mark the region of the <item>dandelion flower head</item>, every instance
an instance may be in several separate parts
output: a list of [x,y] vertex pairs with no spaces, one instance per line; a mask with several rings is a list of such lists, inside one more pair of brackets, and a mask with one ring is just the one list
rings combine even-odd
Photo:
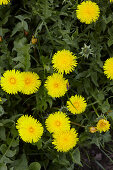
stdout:
[[97,18],[98,19],[100,12],[99,6],[94,2],[90,1],[83,1],[82,3],[77,6],[76,14],[78,19],[83,23],[89,24],[93,22],[96,22]]
[[18,130],[20,136],[23,141],[26,142],[30,143],[34,142],[34,143],[38,141],[41,137],[43,133],[43,129],[42,124],[31,116],[25,115],[24,117],[24,115],[20,117],[17,121],[16,127]]
[[20,92],[23,86],[22,78],[21,77],[21,73],[17,70],[18,71],[12,70],[9,70],[5,71],[5,72],[1,78],[1,88],[6,92],[9,94],[14,94],[18,93],[19,90]]
[[52,114],[50,114],[46,120],[45,125],[46,123],[46,127],[50,133],[57,132],[63,130],[69,130],[70,128],[70,123],[69,119],[65,113],[59,111],[57,112],[56,112]]
[[89,129],[90,133],[95,133],[97,130],[97,128],[95,127],[90,127]]
[[6,5],[11,1],[9,0],[0,0],[0,5],[3,5],[1,4]]
[[25,94],[29,95],[33,93],[37,92],[41,84],[41,80],[39,78],[38,74],[37,74],[33,72],[24,72],[22,73],[21,74],[21,75],[23,79],[23,87],[21,91],[24,95]]
[[76,96],[71,96],[70,100],[68,101],[67,102],[67,107],[70,112],[74,114],[79,114],[85,111],[87,104],[85,98],[79,95],[74,95]]
[[67,88],[68,80],[67,80],[64,78],[63,77],[61,74],[55,73],[52,75],[47,77],[47,79],[45,83],[45,86],[47,90],[49,95],[52,97],[60,97],[64,96],[68,89]]
[[63,152],[67,152],[74,147],[75,147],[78,141],[79,140],[77,136],[79,135],[77,134],[75,129],[73,127],[72,129],[58,132],[53,134],[53,139],[54,137],[52,144],[56,146],[54,147],[58,150],[57,151]]
[[107,77],[108,78],[113,79],[113,56],[112,58],[108,58],[105,62],[103,67],[104,71],[104,73]]
[[97,124],[97,130],[101,133],[103,130],[105,132],[109,130],[110,128],[110,126],[109,121],[108,121],[105,119],[100,119]]
[[63,73],[65,72],[67,74],[73,71],[74,69],[77,65],[76,57],[73,53],[68,50],[67,50],[63,49],[65,50],[59,51],[53,55],[52,61],[53,67],[54,69],[58,71],[58,73]]

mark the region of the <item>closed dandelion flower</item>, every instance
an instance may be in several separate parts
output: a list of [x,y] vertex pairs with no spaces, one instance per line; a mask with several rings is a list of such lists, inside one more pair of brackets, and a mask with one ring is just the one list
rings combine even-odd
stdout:
[[21,73],[17,70],[18,71],[12,70],[7,70],[3,75],[3,77],[1,77],[1,88],[6,92],[10,94],[16,94],[19,90],[20,92],[23,86],[22,78],[21,77]]
[[56,112],[52,114],[50,114],[46,120],[45,125],[46,123],[46,127],[50,133],[57,132],[63,130],[69,130],[70,128],[70,123],[69,119],[65,113],[59,111],[57,112]]
[[73,53],[68,50],[67,50],[63,49],[65,50],[59,51],[58,52],[54,54],[52,60],[53,68],[59,72],[57,73],[63,73],[65,72],[67,74],[73,71],[74,69],[77,65],[77,63],[76,58],[77,58]]
[[53,139],[54,137],[52,144],[54,144],[56,149],[57,149],[57,151],[63,152],[67,152],[74,147],[75,147],[79,139],[77,137],[78,134],[77,134],[75,129],[73,127],[72,129],[63,131],[59,131],[59,132],[53,134]]
[[104,71],[104,73],[107,77],[108,78],[113,79],[113,56],[112,58],[108,58],[105,62],[103,67]]
[[29,95],[33,93],[37,92],[41,84],[41,80],[39,80],[39,78],[38,74],[37,74],[33,72],[34,73],[30,72],[25,72],[21,73],[23,75],[21,75],[23,79],[23,87],[21,91],[24,95],[25,94]]
[[2,36],[0,36],[0,43],[3,41]]
[[78,19],[80,20],[80,22],[84,23],[89,24],[93,22],[96,22],[97,18],[98,19],[100,12],[99,6],[94,2],[88,1],[83,1],[82,3],[77,6],[76,14]]
[[31,40],[32,44],[36,44],[38,40],[37,41],[37,37],[36,39],[33,35]]
[[90,133],[95,133],[97,130],[97,128],[95,127],[90,127],[89,129]]
[[108,121],[105,119],[100,119],[97,124],[97,129],[100,133],[104,131],[105,132],[109,130],[110,128],[110,126],[109,121]]
[[38,141],[41,137],[43,133],[43,129],[42,124],[31,116],[26,115],[24,116],[24,115],[22,116],[17,120],[16,127],[18,130],[20,136],[23,141],[26,142],[30,143],[34,142],[34,143]]
[[85,111],[87,104],[85,99],[83,99],[85,98],[79,95],[74,95],[76,96],[71,96],[70,100],[68,101],[67,102],[67,107],[70,112],[74,114],[79,114]]
[[0,5],[7,5],[10,1],[11,0],[0,0]]
[[55,73],[51,76],[48,76],[46,82],[45,81],[45,86],[47,90],[49,95],[52,97],[59,97],[64,96],[68,89],[67,90],[67,86],[68,80],[64,79],[62,75],[57,73]]

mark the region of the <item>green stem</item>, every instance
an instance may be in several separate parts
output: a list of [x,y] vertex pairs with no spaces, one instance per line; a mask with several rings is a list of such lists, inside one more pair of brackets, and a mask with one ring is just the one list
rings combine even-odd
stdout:
[[43,18],[44,17],[40,17],[42,16],[38,13],[39,16],[43,22],[45,27],[47,31],[51,41],[54,48],[55,48],[55,46],[51,35],[46,23]]
[[92,103],[87,105],[87,107],[88,107],[97,103],[99,102],[96,101]]
[[68,99],[74,108],[78,111],[77,109],[70,100],[70,99],[67,93],[66,94]]
[[39,65],[38,61],[32,56],[30,57]]
[[98,118],[99,116],[95,107],[92,105],[93,108],[97,116]]
[[85,127],[84,128],[86,127],[79,124],[80,123],[71,122],[71,123],[81,127]]
[[7,149],[3,155],[0,160],[1,163],[2,161],[2,160],[7,153],[11,146],[13,142],[14,138],[14,135]]

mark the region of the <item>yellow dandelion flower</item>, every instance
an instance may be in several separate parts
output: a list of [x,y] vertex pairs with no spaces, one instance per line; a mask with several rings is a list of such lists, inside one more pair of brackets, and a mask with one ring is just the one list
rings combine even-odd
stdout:
[[41,84],[41,80],[39,80],[39,78],[38,74],[37,74],[33,72],[34,73],[30,72],[25,72],[21,73],[23,75],[21,75],[23,79],[23,87],[21,91],[24,95],[25,94],[29,95],[33,93],[37,92]]
[[77,65],[76,57],[73,53],[68,50],[67,50],[63,49],[65,50],[59,51],[53,55],[52,61],[53,67],[54,69],[58,71],[58,73],[63,73],[65,72],[67,74],[73,71],[74,69]]
[[104,119],[100,119],[97,124],[97,130],[101,133],[103,130],[105,132],[109,130],[110,128],[110,126],[109,121],[108,121]]
[[79,139],[77,137],[78,134],[77,134],[75,129],[73,127],[72,129],[58,132],[53,134],[53,139],[54,137],[52,144],[54,144],[56,149],[57,149],[57,151],[63,152],[67,152],[75,146],[76,146],[77,143]]
[[90,127],[89,129],[90,133],[95,133],[97,130],[97,128],[95,127]]
[[26,115],[24,116],[24,115],[22,116],[17,120],[16,127],[18,130],[20,136],[23,141],[30,143],[34,142],[34,143],[38,141],[41,137],[43,133],[43,129],[42,124],[31,116]]
[[0,5],[3,5],[1,4],[6,5],[11,1],[9,0],[0,0]]
[[7,70],[3,75],[3,77],[1,77],[1,86],[4,91],[10,94],[16,94],[19,90],[20,92],[23,86],[22,78],[21,77],[21,73],[17,70],[18,71],[12,70]]
[[70,123],[69,119],[65,113],[59,111],[57,112],[56,112],[52,114],[50,114],[46,120],[46,122],[45,123],[47,128],[50,133],[59,131],[64,130],[69,130],[70,128]]
[[53,97],[59,97],[64,96],[68,89],[67,88],[68,80],[65,80],[61,74],[55,73],[51,76],[48,76],[46,82],[45,81],[45,86],[47,90],[49,95]]
[[71,96],[70,100],[68,101],[67,102],[67,107],[70,112],[74,114],[79,114],[85,111],[87,104],[85,98],[79,95],[74,95],[76,96]]
[[104,71],[104,73],[107,77],[108,78],[113,79],[113,56],[112,58],[108,58],[105,62],[103,67]]
[[93,22],[96,22],[97,18],[98,19],[100,12],[99,6],[94,2],[88,1],[83,1],[82,3],[77,6],[76,14],[78,19],[83,23],[89,24]]
[[113,3],[113,0],[110,0],[111,3]]

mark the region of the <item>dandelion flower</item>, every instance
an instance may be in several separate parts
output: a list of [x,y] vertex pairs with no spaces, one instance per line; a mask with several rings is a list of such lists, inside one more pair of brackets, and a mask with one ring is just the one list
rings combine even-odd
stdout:
[[31,40],[32,44],[36,44],[38,40],[37,41],[37,37],[36,39],[33,35]]
[[31,116],[26,115],[24,116],[24,115],[22,116],[17,120],[16,127],[18,130],[20,136],[23,141],[26,142],[30,143],[34,142],[34,143],[38,141],[41,137],[43,133],[43,129],[42,124]]
[[97,124],[97,130],[101,133],[103,130],[105,132],[109,130],[110,128],[110,126],[109,121],[108,121],[104,119],[100,119]]
[[55,73],[51,76],[48,76],[46,82],[45,81],[45,86],[47,90],[49,95],[53,97],[59,97],[64,96],[68,89],[67,88],[68,80],[65,80],[61,74]]
[[74,95],[76,96],[71,96],[70,100],[68,101],[67,102],[67,107],[70,112],[74,114],[79,114],[85,111],[87,104],[85,99],[83,99],[85,98],[79,95]]
[[7,70],[3,75],[3,77],[1,77],[1,86],[4,91],[10,94],[15,94],[19,91],[21,91],[23,84],[21,76],[21,73],[17,70],[18,71],[12,70]]
[[113,79],[113,56],[112,58],[108,58],[105,62],[103,67],[104,71],[104,73],[107,77],[108,78]]
[[54,69],[58,71],[58,73],[63,73],[65,72],[67,74],[73,71],[76,66],[77,66],[76,57],[73,53],[68,50],[67,50],[63,49],[65,50],[59,51],[53,55],[52,61],[53,67]]
[[11,1],[9,0],[0,0],[0,5],[3,5],[1,4],[6,5]]
[[59,131],[64,130],[69,130],[70,128],[70,123],[69,119],[65,113],[59,111],[57,112],[56,112],[52,114],[50,114],[46,120],[46,122],[45,123],[47,128],[50,133]]
[[57,151],[63,152],[67,152],[75,146],[76,146],[77,143],[79,139],[77,137],[78,134],[77,134],[75,129],[73,127],[72,129],[58,132],[53,134],[54,139],[53,140],[52,144],[54,144],[56,149],[57,149]]
[[30,72],[22,72],[24,73],[20,73],[22,74],[23,82],[23,87],[21,91],[24,95],[25,94],[29,95],[33,93],[37,92],[41,84],[41,80],[39,80],[39,78],[38,74],[37,74],[33,72],[34,73]]
[[78,19],[83,23],[89,24],[93,22],[96,22],[97,18],[98,19],[100,12],[99,6],[94,2],[88,1],[83,1],[82,3],[77,6],[76,14]]
[[97,130],[97,128],[95,127],[90,127],[89,129],[90,133],[95,133]]
[[0,36],[0,43],[3,41],[2,36]]

